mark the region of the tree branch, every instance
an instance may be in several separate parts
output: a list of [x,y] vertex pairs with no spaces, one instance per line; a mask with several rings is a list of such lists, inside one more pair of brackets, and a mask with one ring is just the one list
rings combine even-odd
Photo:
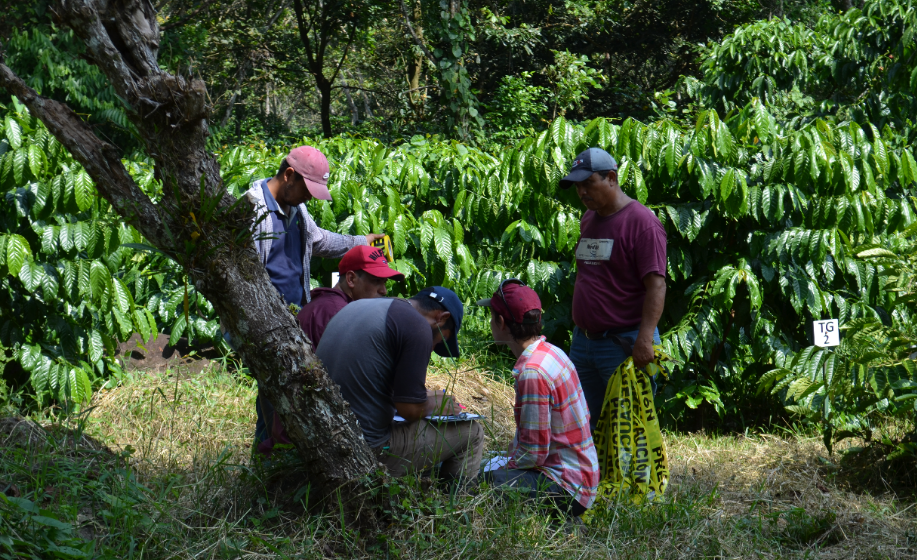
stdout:
[[109,201],[117,212],[133,225],[138,226],[140,221],[144,223],[143,230],[155,245],[166,248],[166,229],[159,211],[152,201],[136,184],[122,163],[120,152],[113,146],[99,139],[87,124],[83,121],[67,106],[59,102],[40,96],[7,66],[0,62],[0,85],[26,105],[34,116],[40,119],[93,177],[104,176],[109,179],[105,182],[97,182],[96,187],[104,198]]
[[351,32],[341,58],[338,65],[329,81],[333,84],[336,80],[341,68],[346,60],[349,50],[353,43],[355,38],[356,32],[356,25],[352,23],[351,28]]
[[423,52],[428,59],[434,66],[438,66],[437,60],[416,34],[414,30],[403,0],[400,0],[400,6],[406,28],[416,44]]

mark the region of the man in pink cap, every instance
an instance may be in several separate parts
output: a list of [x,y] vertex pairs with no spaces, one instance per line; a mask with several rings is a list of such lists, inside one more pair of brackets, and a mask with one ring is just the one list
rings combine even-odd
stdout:
[[[343,235],[319,228],[309,214],[305,203],[312,199],[332,200],[327,185],[330,173],[328,160],[320,151],[310,146],[301,146],[292,150],[282,162],[275,177],[256,181],[245,195],[254,206],[256,216],[254,236],[256,249],[273,285],[288,304],[303,305],[310,301],[310,261],[312,257],[339,258],[352,248],[359,245],[369,245],[384,235],[374,234],[363,236]],[[256,404],[257,413],[256,439],[259,443],[267,438],[267,429],[273,416],[273,408],[259,392]]]
[[506,344],[517,358],[512,372],[515,382],[514,416],[516,432],[508,452],[508,461],[502,468],[485,472],[484,478],[498,488],[512,487],[534,500],[573,516],[578,516],[593,505],[599,480],[598,461],[589,426],[589,411],[576,370],[565,353],[541,336],[542,322],[541,302],[536,292],[516,278],[502,282],[492,298],[478,301],[478,305],[489,306],[491,310],[491,330],[496,344]]

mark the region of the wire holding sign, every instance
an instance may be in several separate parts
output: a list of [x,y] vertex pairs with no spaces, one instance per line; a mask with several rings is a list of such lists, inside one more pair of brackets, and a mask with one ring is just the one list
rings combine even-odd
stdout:
[[821,347],[834,347],[840,345],[839,332],[839,324],[837,319],[814,321],[813,327],[814,337],[814,345]]

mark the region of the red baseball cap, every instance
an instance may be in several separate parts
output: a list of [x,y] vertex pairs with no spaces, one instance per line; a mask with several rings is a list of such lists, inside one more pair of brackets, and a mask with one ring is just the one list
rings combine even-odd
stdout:
[[314,198],[321,200],[332,200],[327,184],[330,173],[330,169],[328,161],[324,154],[311,146],[302,146],[294,149],[287,155],[286,160],[289,165],[304,178],[307,188]]
[[339,273],[342,275],[349,271],[361,270],[376,277],[383,278],[390,278],[399,281],[405,281],[405,275],[389,267],[388,263],[381,249],[371,246],[361,245],[354,247],[347,252],[341,260],[339,264]]
[[525,323],[523,315],[532,310],[542,310],[540,299],[535,291],[518,280],[512,279],[503,282],[491,298],[479,300],[476,304],[490,307],[508,322],[519,323]]

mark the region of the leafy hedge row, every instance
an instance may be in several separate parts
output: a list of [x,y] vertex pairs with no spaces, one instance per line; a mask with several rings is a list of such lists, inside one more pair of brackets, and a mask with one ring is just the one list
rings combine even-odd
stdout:
[[[793,95],[775,96],[764,104],[752,91],[761,84],[737,70],[744,60],[763,76],[805,55],[781,56],[793,38],[778,35],[783,24],[777,20],[746,27],[707,53],[705,82],[692,90],[703,108],[731,98],[726,113],[700,109],[690,122],[665,119],[644,123],[629,119],[617,125],[601,118],[578,126],[558,117],[544,133],[490,154],[458,142],[417,136],[397,147],[349,136],[314,142],[332,161],[332,202],[312,201],[311,212],[322,227],[348,233],[388,232],[394,239],[398,267],[408,278],[395,293],[406,294],[431,283],[453,287],[468,303],[491,293],[502,278],[520,276],[543,296],[549,336],[562,343],[568,335],[575,268],[573,256],[582,209],[573,192],[556,187],[574,155],[588,146],[603,146],[620,161],[619,177],[625,191],[652,209],[668,231],[669,296],[662,322],[664,348],[677,364],[658,401],[672,418],[691,420],[686,409],[710,409],[739,423],[769,416],[780,401],[823,424],[828,445],[837,437],[869,429],[873,418],[894,416],[917,424],[917,379],[913,359],[914,340],[915,187],[917,170],[908,132],[894,118],[880,128],[864,113],[793,104]],[[5,361],[17,360],[30,373],[35,391],[85,400],[94,381],[119,371],[111,356],[115,342],[135,332],[170,331],[171,335],[219,340],[212,309],[168,260],[137,249],[142,240],[93,195],[84,173],[36,121],[16,104],[4,111],[3,139],[0,143],[0,185],[6,200],[0,223],[0,340]],[[862,17],[850,12],[835,24],[859,27],[863,37],[883,39],[882,52],[911,53],[913,16],[868,2]],[[287,150],[251,145],[224,148],[218,152],[228,192],[238,197],[253,180],[271,175]],[[812,320],[838,317],[849,336],[832,353],[813,348],[808,332]],[[158,196],[149,161],[138,156],[127,162],[139,183],[152,196]],[[486,322],[481,310],[470,307],[467,335],[486,338]],[[873,47],[863,46],[850,67],[879,68]],[[327,284],[334,262],[316,261],[313,282]],[[800,81],[794,61],[788,88],[819,81]],[[897,108],[910,98],[898,79]],[[884,21],[889,24],[885,35],[872,31]],[[868,98],[876,81],[863,85]]]
[[3,112],[3,136],[0,142],[0,191],[4,198],[0,220],[0,344],[2,364],[16,360],[28,374],[36,394],[82,402],[90,398],[94,384],[121,372],[114,356],[118,342],[127,340],[136,331],[146,340],[162,330],[171,330],[173,341],[183,335],[220,341],[212,306],[184,283],[182,272],[170,261],[131,248],[143,241],[138,232],[124,222],[97,193],[87,174],[37,120],[14,100],[13,106]]

